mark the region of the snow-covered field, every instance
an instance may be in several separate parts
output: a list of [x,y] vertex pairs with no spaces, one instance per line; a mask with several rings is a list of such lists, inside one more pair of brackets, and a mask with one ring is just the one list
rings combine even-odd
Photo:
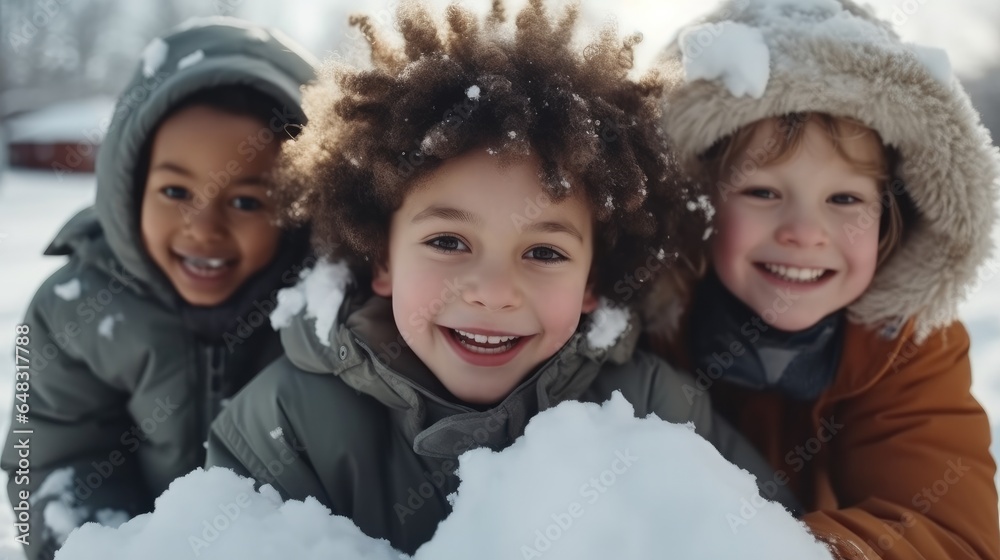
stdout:
[[[93,175],[63,175],[60,181],[52,172],[11,172],[0,175],[0,261],[3,271],[0,275],[0,334],[0,352],[2,367],[0,371],[0,422],[6,435],[13,394],[13,350],[15,326],[19,323],[38,285],[50,274],[63,264],[65,258],[43,257],[42,252],[64,222],[78,210],[93,202],[95,183]],[[6,475],[1,473],[3,502],[0,506],[0,557],[11,559],[23,558],[21,546],[14,541],[13,515],[6,497]]]
[[[0,376],[0,426],[5,434],[12,397],[12,351],[14,327],[20,320],[35,290],[42,280],[64,262],[62,258],[41,257],[42,251],[64,222],[78,210],[92,202],[94,195],[94,178],[90,175],[64,176],[60,179],[51,173],[15,171],[4,174],[0,179],[0,261],[3,265],[3,272],[0,276],[0,334],[0,353],[4,367]],[[1000,259],[996,259],[982,271],[982,283],[961,310],[973,340],[972,356],[975,375],[974,392],[990,413],[994,429],[994,455],[1000,448],[1000,313]],[[5,486],[0,486],[0,558],[22,558],[20,546],[13,541],[13,514],[7,505]],[[1000,230],[991,233],[1000,244]]]

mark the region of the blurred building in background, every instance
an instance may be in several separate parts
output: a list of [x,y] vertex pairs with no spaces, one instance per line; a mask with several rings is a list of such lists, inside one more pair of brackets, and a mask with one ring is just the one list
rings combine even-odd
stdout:
[[102,95],[58,103],[11,117],[5,123],[7,144],[8,162],[11,167],[53,170],[61,173],[76,172],[93,172],[97,152],[114,109],[114,98]]
[[[111,104],[125,86],[141,52],[149,41],[192,17],[237,16],[280,29],[320,57],[356,61],[367,56],[367,45],[347,23],[349,13],[366,13],[377,26],[388,26],[401,0],[282,0],[160,0],[137,2],[126,0],[0,0],[0,165],[52,169],[60,172],[93,171],[94,152],[104,134],[99,125],[111,109]],[[992,47],[1000,42],[1000,5],[993,0],[958,0],[945,5],[917,3],[911,13],[896,0],[868,0],[878,12],[920,42],[931,41],[948,50],[954,64],[977,59],[990,61],[962,74],[968,64],[956,66],[996,142],[1000,135],[1000,51]],[[679,26],[712,7],[703,0],[624,0],[613,5],[599,0],[582,0],[580,8],[583,19],[597,27],[614,13],[623,32],[638,28],[646,34],[638,58],[651,59],[654,51],[668,42]],[[486,9],[491,0],[459,0],[464,5]],[[437,12],[453,0],[425,0]],[[508,14],[514,14],[526,0],[508,0]],[[570,0],[550,0],[551,7],[565,5]],[[952,26],[965,26],[961,32],[949,32]],[[993,22],[973,30],[972,23]]]

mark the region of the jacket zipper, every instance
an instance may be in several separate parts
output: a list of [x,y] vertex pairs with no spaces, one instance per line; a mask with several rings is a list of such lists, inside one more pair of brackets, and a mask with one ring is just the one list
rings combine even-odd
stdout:
[[205,398],[203,411],[204,415],[202,429],[202,440],[207,441],[211,424],[221,410],[221,404],[224,397],[224,384],[226,356],[225,349],[216,345],[209,345],[204,348],[204,353],[206,368],[204,394]]

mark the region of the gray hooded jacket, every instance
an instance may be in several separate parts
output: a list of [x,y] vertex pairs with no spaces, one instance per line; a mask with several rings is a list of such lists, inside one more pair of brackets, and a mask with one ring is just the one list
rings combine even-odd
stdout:
[[[8,492],[16,511],[27,511],[16,531],[30,558],[49,558],[67,535],[50,521],[69,518],[78,526],[89,520],[121,520],[152,509],[152,501],[175,479],[204,463],[207,428],[224,401],[281,352],[279,339],[265,320],[276,290],[295,280],[307,248],[303,234],[286,234],[278,257],[226,302],[210,309],[186,305],[143,249],[137,216],[142,190],[137,184],[136,167],[144,146],[162,117],[179,101],[202,88],[245,84],[274,98],[276,133],[288,122],[305,123],[298,88],[315,76],[310,56],[274,32],[232,20],[219,20],[188,27],[150,45],[133,80],[118,102],[98,160],[96,205],[71,218],[45,252],[49,255],[68,255],[70,261],[41,285],[26,313],[31,361],[28,396],[27,423],[12,419],[12,430],[27,430],[31,433],[9,433],[1,464],[9,475]],[[18,464],[22,448],[30,447],[30,469]]]
[[[393,319],[390,300],[374,295],[362,303],[345,303],[327,341],[317,338],[313,321],[300,314],[281,332],[286,355],[265,370],[233,400],[213,424],[209,441],[208,466],[224,466],[273,486],[286,499],[303,499],[312,495],[338,515],[349,517],[369,536],[386,539],[396,548],[411,554],[432,536],[437,526],[451,511],[447,496],[458,488],[457,457],[466,450],[483,447],[501,451],[522,434],[528,421],[539,412],[568,400],[602,403],[618,390],[634,407],[638,418],[654,413],[664,420],[680,423],[693,422],[697,432],[711,441],[729,460],[753,473],[771,475],[762,458],[714,413],[702,391],[693,391],[695,381],[652,355],[635,350],[639,330],[631,327],[608,349],[594,349],[580,331],[501,402],[485,411],[457,402],[402,341]],[[588,318],[580,330],[588,330]]]

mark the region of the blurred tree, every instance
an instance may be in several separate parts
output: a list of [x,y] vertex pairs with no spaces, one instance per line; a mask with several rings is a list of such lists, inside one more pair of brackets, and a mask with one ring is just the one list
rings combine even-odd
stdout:
[[127,81],[138,55],[149,40],[193,16],[217,13],[213,4],[202,0],[158,0],[154,2],[129,2],[125,0],[0,0],[2,15],[0,19],[0,58],[3,62],[0,72],[0,116],[72,98],[102,93],[116,96]]

